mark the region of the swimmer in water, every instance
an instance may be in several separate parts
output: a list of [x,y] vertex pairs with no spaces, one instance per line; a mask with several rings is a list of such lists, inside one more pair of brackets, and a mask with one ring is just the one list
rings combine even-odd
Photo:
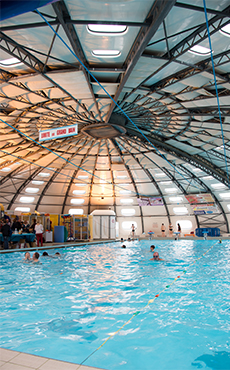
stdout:
[[126,248],[126,245],[122,245],[121,249],[122,248]]
[[153,245],[150,246],[150,251],[153,252],[154,252],[155,246]]
[[41,261],[39,261],[39,256],[40,256],[38,252],[35,252],[33,255],[33,263],[37,263]]
[[159,253],[158,252],[154,252],[153,256],[154,257],[149,260],[160,261],[162,261],[165,260],[159,257]]
[[26,252],[25,255],[24,261],[27,262],[33,261],[32,260],[32,259],[29,252]]

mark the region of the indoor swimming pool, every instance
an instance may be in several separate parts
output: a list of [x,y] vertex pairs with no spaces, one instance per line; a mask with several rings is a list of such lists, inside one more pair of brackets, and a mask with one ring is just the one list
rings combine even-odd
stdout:
[[[0,255],[1,265],[1,283],[0,290],[2,298],[1,311],[1,347],[36,355],[112,370],[149,370],[193,370],[203,368],[225,370],[230,369],[230,343],[229,339],[230,319],[230,242],[214,240],[152,240],[125,242],[126,249],[121,248],[121,243],[117,242],[80,247],[70,246],[59,250],[61,258],[40,257],[41,264],[23,263],[24,252],[17,252]],[[164,261],[150,261],[152,254],[149,248],[153,243]],[[58,250],[47,251],[51,256]]]

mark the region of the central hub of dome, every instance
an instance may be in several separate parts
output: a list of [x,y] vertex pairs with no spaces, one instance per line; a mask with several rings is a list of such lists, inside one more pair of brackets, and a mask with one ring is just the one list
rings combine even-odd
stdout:
[[109,124],[94,124],[84,127],[81,131],[85,133],[87,135],[97,139],[102,139],[118,137],[126,133],[126,129],[122,126],[119,125],[125,123],[125,118],[117,114],[112,114],[112,115],[108,123]]

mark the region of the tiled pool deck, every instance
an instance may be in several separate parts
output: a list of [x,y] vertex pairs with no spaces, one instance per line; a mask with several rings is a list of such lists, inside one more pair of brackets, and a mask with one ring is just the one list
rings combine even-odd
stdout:
[[87,366],[83,365],[60,361],[38,356],[28,354],[11,350],[0,348],[0,370],[103,370],[101,369]]

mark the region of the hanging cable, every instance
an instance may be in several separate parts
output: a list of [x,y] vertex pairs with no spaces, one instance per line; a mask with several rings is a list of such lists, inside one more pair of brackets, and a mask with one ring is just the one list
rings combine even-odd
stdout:
[[224,136],[222,120],[220,106],[218,91],[216,78],[214,61],[213,56],[211,41],[211,37],[210,36],[208,20],[207,13],[206,4],[205,0],[203,0],[205,17],[207,29],[209,44],[210,49],[211,53],[212,68],[213,72],[215,87],[217,102],[219,115],[221,130],[222,140],[223,144],[225,161],[226,171],[228,183],[228,187],[230,188],[229,177],[228,169],[226,152]]

